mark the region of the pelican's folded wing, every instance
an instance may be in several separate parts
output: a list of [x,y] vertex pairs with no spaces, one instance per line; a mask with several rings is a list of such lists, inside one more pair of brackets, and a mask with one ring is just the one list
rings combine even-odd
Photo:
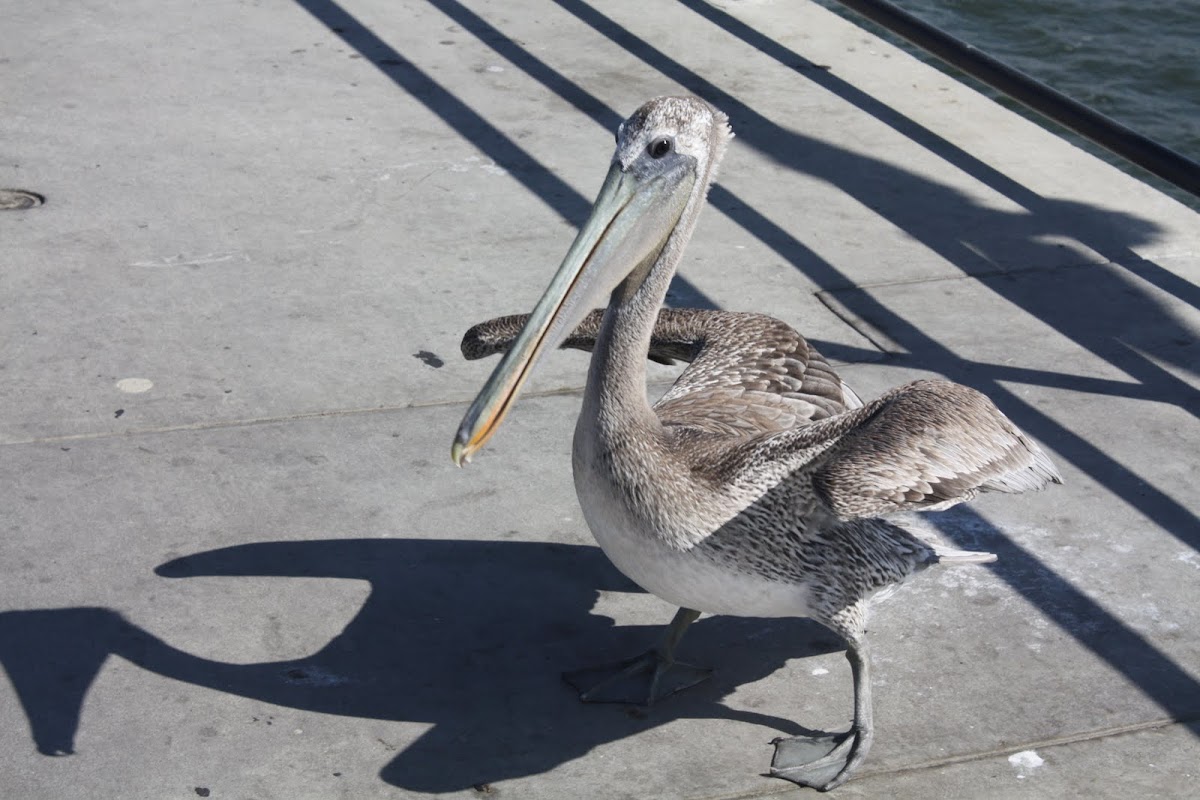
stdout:
[[[670,366],[678,361],[690,362],[700,349],[696,328],[677,318],[678,312],[672,309],[662,309],[651,342],[648,359]],[[494,318],[473,326],[465,334],[460,346],[463,356],[469,361],[503,353],[507,351],[529,319],[530,314],[517,314]],[[575,349],[591,352],[594,347],[605,309],[596,309],[588,314],[576,329],[560,346],[564,349]]]
[[834,416],[863,405],[831,366],[799,333],[782,321],[761,314],[689,310],[673,310],[675,324],[692,331],[698,346],[690,365],[653,408],[665,426],[735,437],[753,437],[785,431],[800,425]]

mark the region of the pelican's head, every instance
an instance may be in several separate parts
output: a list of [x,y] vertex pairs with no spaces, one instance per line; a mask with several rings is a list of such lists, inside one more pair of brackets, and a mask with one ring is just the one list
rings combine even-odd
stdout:
[[694,180],[712,179],[711,171],[721,157],[732,134],[725,114],[695,97],[660,97],[646,103],[618,127],[616,138],[617,147],[612,160],[613,166],[637,175],[639,180],[648,181],[657,176],[677,172],[689,173]]
[[482,447],[498,427],[539,358],[547,350],[557,348],[593,307],[605,304],[615,287],[636,271],[644,278],[686,215],[693,220],[731,135],[726,116],[703,101],[688,97],[660,97],[645,104],[617,128],[617,147],[607,176],[591,212],[525,326],[466,413],[452,445],[452,459],[460,466]]

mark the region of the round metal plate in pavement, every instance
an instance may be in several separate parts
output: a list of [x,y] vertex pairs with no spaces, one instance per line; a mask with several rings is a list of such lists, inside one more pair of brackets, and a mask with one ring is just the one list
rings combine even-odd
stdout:
[[18,210],[32,208],[44,204],[45,198],[41,195],[27,190],[0,188],[0,210]]

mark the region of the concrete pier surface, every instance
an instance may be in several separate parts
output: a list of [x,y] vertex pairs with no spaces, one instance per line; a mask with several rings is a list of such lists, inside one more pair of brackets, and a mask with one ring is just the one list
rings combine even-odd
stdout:
[[[343,0],[6,2],[0,47],[0,185],[44,194],[43,207],[0,213],[0,767],[3,798],[381,798],[441,794],[459,798],[732,798],[811,793],[765,776],[775,736],[845,728],[851,716],[850,673],[836,638],[809,621],[703,617],[683,641],[680,658],[716,668],[714,680],[648,709],[580,705],[558,673],[644,650],[673,611],[620,576],[594,544],[575,502],[568,452],[587,356],[554,354],[493,444],[465,471],[449,462],[451,434],[492,365],[462,361],[457,341],[473,321],[530,309],[585,216],[606,169],[616,124],[648,97],[695,93],[729,113],[736,135],[670,301],[773,314],[810,336],[865,398],[917,376],[941,375],[980,388],[1051,453],[1067,484],[1033,496],[993,496],[913,523],[940,541],[999,554],[995,565],[927,571],[874,610],[876,744],[860,775],[835,793],[846,798],[1189,797],[1200,778],[1200,493],[1200,216],[810,2]],[[652,367],[653,389],[675,373]]]

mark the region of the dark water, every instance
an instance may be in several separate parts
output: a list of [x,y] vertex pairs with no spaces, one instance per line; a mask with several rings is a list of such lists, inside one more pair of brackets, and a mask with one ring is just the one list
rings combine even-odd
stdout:
[[[892,0],[898,6],[1100,112],[1194,160],[1200,161],[1200,0]],[[1101,157],[1200,210],[1200,199],[1161,181],[1072,134],[1067,137]],[[1041,118],[1000,97],[995,91],[978,85],[981,90],[1041,123]],[[820,2],[862,25],[864,21],[831,0]],[[930,63],[941,63],[906,44],[901,45]]]

